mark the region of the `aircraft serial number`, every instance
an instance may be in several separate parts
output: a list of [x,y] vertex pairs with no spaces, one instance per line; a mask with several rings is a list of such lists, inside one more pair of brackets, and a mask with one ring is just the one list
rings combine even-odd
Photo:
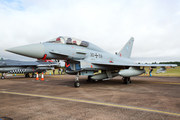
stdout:
[[90,57],[103,58],[102,54],[92,53],[90,53]]

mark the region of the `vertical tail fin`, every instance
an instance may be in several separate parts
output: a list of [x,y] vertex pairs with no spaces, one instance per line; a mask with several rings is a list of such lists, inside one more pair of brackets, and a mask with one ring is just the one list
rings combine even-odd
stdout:
[[130,58],[133,45],[134,39],[132,36],[130,39],[125,45],[122,49],[117,55],[119,55],[121,57],[125,57]]

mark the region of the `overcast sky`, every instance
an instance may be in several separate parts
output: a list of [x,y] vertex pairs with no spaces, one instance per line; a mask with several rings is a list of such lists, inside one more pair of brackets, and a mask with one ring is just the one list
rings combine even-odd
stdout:
[[91,42],[97,45],[107,51],[114,54],[115,52],[120,51],[125,44],[131,37],[135,38],[132,54],[131,58],[137,62],[180,61],[180,0],[0,0],[0,56],[13,59],[22,60],[36,60],[25,57],[4,51],[4,49],[29,44],[37,43],[46,41],[59,36],[70,36]]

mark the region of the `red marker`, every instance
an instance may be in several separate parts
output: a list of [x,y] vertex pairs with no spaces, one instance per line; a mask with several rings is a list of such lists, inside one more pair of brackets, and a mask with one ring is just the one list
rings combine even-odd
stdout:
[[69,63],[67,66],[67,63],[65,63],[65,66],[68,67],[71,65]]

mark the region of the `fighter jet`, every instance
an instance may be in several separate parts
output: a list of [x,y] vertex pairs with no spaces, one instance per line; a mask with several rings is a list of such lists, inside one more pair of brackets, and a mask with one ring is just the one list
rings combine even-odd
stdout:
[[42,73],[42,72],[46,72],[46,70],[55,69],[53,68],[60,67],[59,63],[54,62],[49,60],[43,61],[45,60],[31,61],[21,61],[6,59],[0,58],[0,73],[2,73],[1,79],[5,79],[5,73],[12,74],[25,74],[25,77],[30,77],[30,75],[28,74],[32,73],[32,77],[35,78],[36,76],[35,72]]
[[[165,66],[177,67],[176,66],[178,65],[174,64],[137,64],[133,61],[130,58],[134,40],[133,36],[130,39],[125,45],[122,49],[122,50],[115,54],[111,54],[107,52],[95,45],[89,42],[70,37],[60,36],[49,41],[42,43],[28,45],[7,49],[6,51],[29,57],[35,58],[42,59],[45,55],[47,59],[51,59],[64,60],[66,61],[66,73],[71,74],[76,74],[76,76],[74,84],[75,87],[80,87],[79,76],[80,75],[84,76],[88,76],[88,80],[86,81],[95,80],[110,79],[119,75],[123,77],[123,80],[125,84],[127,84],[131,83],[130,77],[135,76],[142,75],[140,74],[145,73],[145,71],[144,67],[149,67],[154,68],[158,66],[159,66],[163,67],[157,71],[159,72],[164,71]],[[93,74],[98,71],[101,70],[101,73],[97,74]]]

